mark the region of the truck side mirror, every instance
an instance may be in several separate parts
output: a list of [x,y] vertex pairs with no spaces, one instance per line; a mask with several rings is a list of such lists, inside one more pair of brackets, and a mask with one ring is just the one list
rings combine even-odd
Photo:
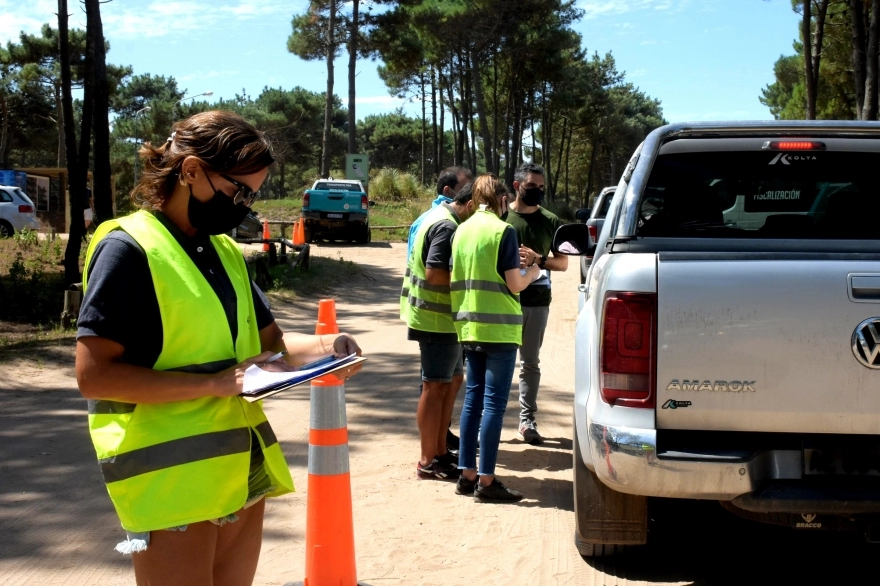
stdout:
[[591,208],[583,208],[577,210],[575,214],[575,219],[582,222],[586,222],[590,218],[591,212]]
[[574,223],[560,226],[555,233],[551,247],[551,250],[556,254],[575,256],[581,256],[587,253],[590,247],[590,241],[588,227],[584,224],[578,224]]

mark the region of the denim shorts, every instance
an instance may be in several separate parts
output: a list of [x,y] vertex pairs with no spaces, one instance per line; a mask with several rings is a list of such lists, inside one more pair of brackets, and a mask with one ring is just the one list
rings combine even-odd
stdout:
[[419,344],[421,360],[421,373],[423,382],[437,382],[446,383],[451,382],[454,376],[464,376],[462,346],[457,343],[439,343],[419,340]]

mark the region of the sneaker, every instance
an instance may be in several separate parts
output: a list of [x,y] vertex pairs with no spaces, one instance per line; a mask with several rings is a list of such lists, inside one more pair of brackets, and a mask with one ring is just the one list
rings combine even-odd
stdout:
[[446,445],[447,451],[453,451],[457,454],[460,447],[460,441],[459,437],[454,434],[449,428],[446,436]]
[[525,442],[532,445],[539,445],[544,441],[537,429],[537,423],[533,420],[523,420],[519,428],[519,435],[523,440]]
[[475,494],[475,490],[479,482],[479,475],[473,481],[469,480],[463,475],[458,478],[455,491],[457,495],[469,496],[473,497]]
[[435,457],[430,464],[425,466],[417,461],[417,478],[422,479],[456,480],[460,475],[460,471],[457,467],[457,460],[454,464],[448,461],[442,461]]
[[505,485],[495,478],[489,486],[483,486],[478,484],[474,491],[474,499],[479,502],[515,502],[519,501],[524,497],[521,492],[509,489]]

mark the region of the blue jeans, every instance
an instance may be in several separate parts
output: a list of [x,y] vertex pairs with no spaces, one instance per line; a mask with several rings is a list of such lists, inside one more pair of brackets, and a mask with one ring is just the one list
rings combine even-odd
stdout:
[[481,475],[493,475],[496,463],[504,415],[508,401],[516,357],[516,350],[491,352],[466,351],[467,377],[467,388],[461,413],[460,436],[459,469],[476,469],[476,445],[478,433],[480,442],[480,460],[478,472]]

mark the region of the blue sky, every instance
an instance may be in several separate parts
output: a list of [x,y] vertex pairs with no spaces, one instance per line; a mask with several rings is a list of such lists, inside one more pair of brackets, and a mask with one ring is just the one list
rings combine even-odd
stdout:
[[[780,55],[793,53],[792,42],[797,34],[799,19],[791,10],[791,0],[578,0],[585,17],[575,25],[588,52],[611,53],[628,80],[650,96],[660,100],[668,121],[739,119],[771,119],[769,112],[758,100],[762,88],[773,81],[772,65]],[[287,52],[286,41],[291,31],[291,16],[307,9],[308,0],[116,0],[102,5],[105,34],[111,45],[108,61],[133,66],[135,72],[174,76],[190,96],[213,90],[212,100],[232,97],[244,89],[250,96],[257,96],[264,86],[289,88],[301,86],[314,91],[324,91],[327,71],[323,62],[305,62]],[[20,30],[35,33],[44,21],[56,25],[57,0],[0,0],[0,42],[17,39]],[[414,115],[419,107],[390,96],[376,73],[376,62],[359,61],[357,118],[393,110],[402,105]],[[337,60],[334,92],[347,102],[347,57]],[[71,0],[71,26],[85,28],[85,17],[77,1]]]

